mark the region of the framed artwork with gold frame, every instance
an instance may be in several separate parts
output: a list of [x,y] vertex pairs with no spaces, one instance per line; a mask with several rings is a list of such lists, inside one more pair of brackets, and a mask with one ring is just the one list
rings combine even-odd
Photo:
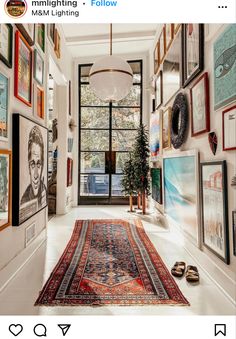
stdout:
[[166,41],[165,30],[165,26],[163,26],[161,33],[159,37],[158,43],[159,45],[159,63],[161,64],[163,61],[165,57],[166,51]]
[[7,226],[11,225],[11,193],[12,183],[11,185],[12,177],[12,152],[9,150],[1,149],[0,152],[0,231],[7,227]]
[[155,75],[158,71],[160,65],[159,52],[159,41],[158,43],[157,41],[156,46],[154,50],[154,73]]
[[44,91],[45,90],[41,89],[38,85],[36,89],[37,91],[37,117],[42,118],[40,119],[44,119],[45,112],[44,107]]
[[61,56],[61,39],[57,29],[55,29],[54,44],[54,50],[56,55],[59,60]]
[[174,37],[174,24],[165,24],[165,40],[166,48],[166,52],[168,51],[170,47]]
[[171,107],[169,107],[163,112],[162,119],[162,149],[167,149],[171,148],[171,117],[172,111]]

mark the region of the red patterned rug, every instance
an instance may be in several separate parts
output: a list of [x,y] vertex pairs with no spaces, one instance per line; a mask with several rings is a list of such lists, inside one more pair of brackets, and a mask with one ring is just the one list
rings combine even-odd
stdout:
[[146,234],[139,219],[132,222],[114,219],[104,220],[77,220],[72,236],[64,252],[45,285],[35,305],[61,306],[66,305],[70,306],[87,305],[154,305],[158,304],[175,305],[189,305]]

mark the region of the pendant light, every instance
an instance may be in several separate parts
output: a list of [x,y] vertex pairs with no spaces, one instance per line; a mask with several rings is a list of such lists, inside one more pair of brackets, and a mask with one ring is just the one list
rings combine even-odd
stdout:
[[112,55],[112,24],[110,24],[110,55],[100,59],[94,63],[90,70],[89,79],[91,89],[92,89],[97,97],[104,101],[112,102],[116,102],[121,100],[127,96],[132,86],[133,82],[133,74],[132,70],[130,66],[126,61],[119,57]]

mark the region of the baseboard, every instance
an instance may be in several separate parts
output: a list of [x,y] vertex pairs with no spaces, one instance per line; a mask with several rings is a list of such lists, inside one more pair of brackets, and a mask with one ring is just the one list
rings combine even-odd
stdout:
[[42,244],[43,244],[46,239],[46,229],[44,229],[29,245],[14,258],[0,271],[0,292],[4,291],[3,290],[16,275],[25,265],[31,258]]

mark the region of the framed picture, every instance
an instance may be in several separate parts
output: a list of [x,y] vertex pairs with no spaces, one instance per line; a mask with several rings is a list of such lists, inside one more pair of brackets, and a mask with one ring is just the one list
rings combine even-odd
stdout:
[[48,132],[47,128],[32,120],[20,114],[13,114],[13,152],[15,155],[13,161],[13,185],[14,189],[12,193],[13,210],[12,211],[12,222],[13,226],[18,226],[47,206],[47,184],[48,186],[47,169],[48,141]]
[[47,24],[47,35],[50,42],[54,47],[55,32],[55,24]]
[[156,74],[160,66],[160,62],[159,51],[159,42],[157,42],[154,52],[154,74]]
[[162,71],[160,71],[156,78],[155,83],[155,109],[157,109],[162,105],[163,99],[163,86]]
[[165,37],[166,47],[166,51],[168,51],[170,47],[174,37],[174,24],[165,24]]
[[173,24],[174,28],[173,27],[174,35],[176,35],[177,34],[181,26],[181,24],[179,23],[175,24],[177,23]]
[[183,31],[182,36],[182,49],[183,53],[182,60],[182,84],[184,88],[203,70],[204,66],[204,24],[196,24],[190,23],[192,24],[183,24],[182,31]]
[[72,101],[71,96],[71,82],[69,79],[68,92],[69,92],[68,95],[68,99],[69,103],[68,108],[69,115],[70,117],[72,113],[71,108],[71,99]]
[[3,141],[7,141],[8,139],[8,110],[9,90],[9,79],[5,75],[0,72],[0,140]]
[[44,60],[36,48],[34,51],[34,74],[35,80],[39,83],[37,84],[43,85],[44,81]]
[[227,26],[227,27],[221,35],[217,39],[214,43],[213,49],[214,51],[214,109],[217,110],[227,105],[236,100],[236,78],[235,76],[236,72],[235,51],[235,47],[236,25],[232,24]]
[[150,151],[151,161],[156,161],[158,156],[160,155],[160,113],[159,111],[155,111],[151,113],[150,122]]
[[159,63],[161,64],[163,61],[165,57],[166,50],[166,46],[165,31],[165,26],[163,26],[161,33],[159,37],[158,43],[159,45]]
[[44,119],[45,110],[44,109],[44,92],[42,88],[41,90],[41,88],[37,86],[37,116],[42,119]]
[[61,45],[60,36],[57,29],[55,29],[54,47],[54,50],[56,55],[58,59],[60,59],[61,53]]
[[19,31],[16,31],[15,42],[15,76],[14,93],[16,97],[27,105],[31,107],[32,105],[32,50],[28,43]]
[[163,112],[162,121],[162,147],[163,149],[167,149],[171,148],[171,131],[170,127],[171,121],[171,115],[172,111],[171,107],[169,107]]
[[229,264],[229,250],[228,227],[228,214],[227,191],[227,168],[226,161],[218,161],[214,162],[207,162],[201,163],[201,182],[202,218],[203,240],[204,247],[206,247],[227,264]]
[[210,116],[209,93],[209,88],[208,73],[206,72],[200,77],[190,89],[191,111],[191,124],[192,136],[196,136],[206,132],[210,132]]
[[236,255],[236,211],[233,211],[232,214],[232,218],[233,234],[233,253],[235,257]]
[[73,159],[69,158],[67,158],[67,187],[71,186],[72,185],[73,169]]
[[30,46],[32,46],[34,45],[35,37],[35,29],[34,24],[16,24],[16,26],[27,42]]
[[35,37],[37,38],[35,38],[37,46],[43,51],[41,52],[45,52],[45,24],[35,24]]
[[163,65],[163,104],[166,105],[177,92],[180,88],[181,84],[181,29],[178,34],[175,38],[165,58]]
[[12,62],[13,38],[13,29],[11,24],[0,24],[0,59],[7,67],[12,68]]
[[151,168],[151,176],[152,194],[152,199],[153,199],[160,204],[162,204],[162,169],[160,168]]
[[163,177],[164,195],[164,213],[176,223],[195,245],[200,245],[199,212],[199,156],[197,150],[192,151],[184,151],[180,153],[165,155],[163,159],[163,171],[164,179]]
[[0,150],[0,231],[7,227],[7,226],[11,225],[11,190],[12,186],[11,184],[12,174],[11,163],[12,159],[12,155],[11,151],[7,150]]
[[229,108],[223,111],[222,116],[222,123],[223,129],[222,127],[223,135],[223,149],[224,151],[231,150],[236,150],[236,105],[234,106]]

